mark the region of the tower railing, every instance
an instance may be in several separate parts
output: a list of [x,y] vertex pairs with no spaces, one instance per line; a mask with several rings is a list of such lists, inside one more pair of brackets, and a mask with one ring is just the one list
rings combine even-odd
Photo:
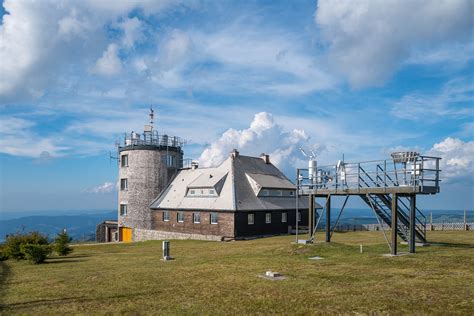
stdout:
[[135,132],[125,133],[120,143],[119,147],[135,146],[148,145],[156,146],[177,147],[182,147],[186,144],[185,140],[181,138],[176,136],[172,136],[165,134],[160,134],[156,131],[146,131],[140,134]]

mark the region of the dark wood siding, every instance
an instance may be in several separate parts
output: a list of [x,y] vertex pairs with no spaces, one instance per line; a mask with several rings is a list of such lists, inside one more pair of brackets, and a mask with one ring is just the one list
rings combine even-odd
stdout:
[[[154,230],[173,232],[221,236],[230,237],[234,237],[234,213],[218,211],[218,224],[210,224],[210,216],[211,212],[207,211],[183,211],[169,210],[170,218],[169,216],[169,221],[163,221],[163,214],[164,210],[157,210],[152,212],[152,226]],[[193,223],[193,212],[200,212],[201,216],[200,223]],[[177,222],[177,212],[184,212],[184,222]]]
[[[288,234],[288,226],[295,226],[295,210],[277,211],[260,211],[250,212],[248,211],[235,213],[235,226],[236,238],[241,237],[245,237],[280,234]],[[304,226],[308,226],[308,209],[304,210],[300,210],[301,214],[301,220],[298,225]],[[249,226],[248,222],[248,213],[254,213],[254,224]],[[283,212],[287,212],[287,222],[285,223],[281,222]],[[271,213],[271,223],[266,223],[266,213]]]

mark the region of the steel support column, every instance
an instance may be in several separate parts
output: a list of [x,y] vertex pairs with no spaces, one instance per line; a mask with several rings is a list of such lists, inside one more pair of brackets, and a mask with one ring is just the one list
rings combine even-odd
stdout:
[[331,197],[332,196],[328,195],[326,201],[326,242],[330,242],[331,236]]
[[397,213],[398,205],[398,197],[396,193],[395,193],[393,194],[392,195],[391,219],[392,245],[392,254],[395,255],[397,254],[397,235],[398,211]]
[[411,253],[415,253],[415,240],[416,238],[415,234],[416,222],[416,196],[414,193],[410,198],[410,206],[409,223],[410,227],[409,228],[409,252]]
[[315,203],[315,197],[313,194],[309,194],[308,199],[309,197],[308,210],[308,226],[309,238],[307,239],[311,239],[313,235],[314,231],[314,223]]

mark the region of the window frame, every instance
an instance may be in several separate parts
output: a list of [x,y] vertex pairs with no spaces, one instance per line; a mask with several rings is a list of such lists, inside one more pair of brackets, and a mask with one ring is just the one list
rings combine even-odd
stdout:
[[265,223],[267,224],[271,224],[271,214],[272,216],[271,212],[266,212],[265,215]]
[[[213,225],[217,225],[219,222],[219,214],[216,212],[211,212],[210,215],[210,224]],[[213,216],[215,216],[215,223],[213,220]]]
[[[185,215],[183,211],[178,211],[177,214],[177,222],[180,223],[184,223],[185,217]],[[182,218],[180,221],[180,217],[182,216]]]
[[297,214],[298,218],[298,222],[301,222],[302,216],[301,211],[299,211],[297,212],[298,216]]
[[255,214],[253,213],[248,213],[247,215],[247,219],[248,225],[254,225],[255,223]]
[[120,190],[123,191],[128,191],[128,178],[121,178],[120,181]]
[[125,203],[121,203],[120,202],[119,209],[120,216],[127,216],[128,212],[128,206],[126,205],[129,205]]
[[193,223],[198,224],[202,223],[201,222],[201,213],[199,212],[193,212]]
[[282,212],[281,215],[282,215],[281,218],[281,222],[283,223],[287,223],[287,220],[288,216],[287,212]]
[[163,215],[162,220],[165,222],[169,222],[170,220],[170,212],[168,211],[163,211]]
[[121,156],[121,167],[124,168],[129,166],[128,160],[128,156],[130,155],[127,154],[125,154]]

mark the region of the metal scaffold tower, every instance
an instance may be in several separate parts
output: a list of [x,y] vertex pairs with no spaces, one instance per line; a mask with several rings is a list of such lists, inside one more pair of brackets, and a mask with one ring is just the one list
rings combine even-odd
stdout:
[[[426,243],[426,218],[416,205],[416,195],[432,195],[440,192],[440,157],[422,156],[415,152],[396,152],[391,155],[391,159],[359,162],[352,162],[338,161],[336,165],[318,166],[314,155],[310,156],[307,169],[297,169],[297,191],[296,198],[303,196],[309,196],[309,229],[310,243],[314,237],[315,231],[319,224],[320,218],[315,222],[315,198],[325,198],[324,211],[326,215],[325,241],[329,242],[350,196],[358,196],[372,209],[388,243],[393,255],[397,254],[397,237],[409,243],[409,252],[414,253],[416,242]],[[344,196],[345,200],[337,218],[335,225],[331,228],[331,196]],[[391,241],[389,242],[384,230],[384,226],[391,229]]]

